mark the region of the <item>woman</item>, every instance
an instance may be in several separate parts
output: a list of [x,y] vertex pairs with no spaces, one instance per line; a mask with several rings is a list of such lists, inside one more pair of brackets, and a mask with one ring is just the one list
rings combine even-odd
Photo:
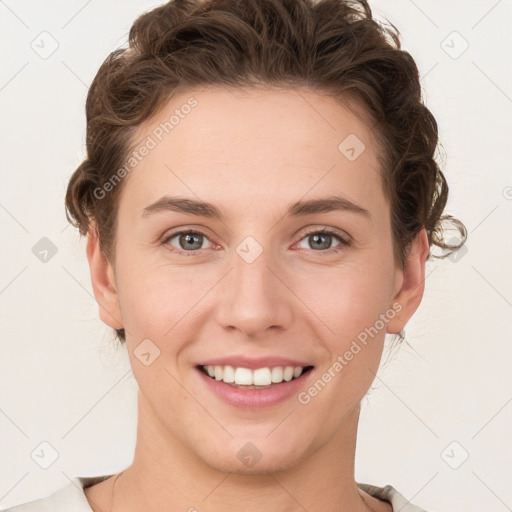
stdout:
[[[113,51],[99,69],[87,97],[87,157],[70,179],[66,196],[68,219],[87,239],[87,255],[100,316],[126,346],[139,388],[137,441],[132,465],[116,475],[77,478],[51,496],[9,509],[14,512],[46,510],[131,512],[136,510],[241,511],[421,511],[392,486],[379,487],[354,480],[354,463],[360,405],[378,370],[386,333],[399,336],[423,298],[426,259],[434,245],[445,250],[444,257],[462,246],[467,235],[462,222],[442,214],[449,194],[446,181],[433,157],[438,139],[436,121],[421,100],[418,70],[410,55],[400,49],[398,33],[375,22],[367,2],[313,0],[175,0],[141,15],[130,29],[130,48]],[[449,247],[443,240],[441,222],[450,219],[461,233],[461,244]]]

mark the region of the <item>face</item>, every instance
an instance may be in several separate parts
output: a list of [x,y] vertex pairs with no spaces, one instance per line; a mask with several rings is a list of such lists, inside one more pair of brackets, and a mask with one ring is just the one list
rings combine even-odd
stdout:
[[[249,89],[243,92],[211,87],[175,96],[155,118],[138,128],[137,141],[145,140],[149,149],[126,178],[120,201],[114,268],[100,256],[94,237],[87,242],[93,285],[103,321],[114,328],[125,327],[131,364],[140,389],[139,398],[146,422],[167,439],[178,442],[210,467],[229,472],[243,472],[238,454],[244,446],[263,454],[256,467],[260,471],[273,471],[293,466],[333,440],[347,419],[353,415],[374,379],[380,361],[385,334],[399,332],[421,301],[427,245],[424,231],[413,245],[406,269],[399,269],[393,257],[389,206],[382,191],[376,144],[371,132],[359,116],[335,100],[310,90]],[[229,357],[283,357],[314,367],[298,380],[292,393],[264,407],[235,405],[216,394],[197,364]],[[218,211],[199,207],[193,213],[161,199],[165,196],[209,203]],[[315,201],[335,198],[343,200],[324,207]],[[173,127],[164,124],[174,115]]]

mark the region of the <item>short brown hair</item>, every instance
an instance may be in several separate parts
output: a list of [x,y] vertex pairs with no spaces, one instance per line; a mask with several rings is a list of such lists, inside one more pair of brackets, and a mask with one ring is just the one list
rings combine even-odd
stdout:
[[[86,157],[70,178],[65,199],[67,220],[84,236],[88,233],[91,218],[96,221],[101,249],[113,264],[119,198],[125,179],[109,192],[107,200],[99,199],[94,191],[102,187],[126,160],[134,143],[133,136],[136,127],[153,116],[179,88],[214,85],[245,87],[261,85],[294,87],[304,86],[343,100],[355,99],[375,125],[384,191],[390,207],[395,262],[403,267],[408,248],[414,237],[422,228],[426,229],[430,247],[437,246],[445,251],[441,256],[429,253],[429,257],[446,257],[466,243],[467,233],[464,224],[450,215],[442,215],[448,196],[448,184],[434,157],[438,142],[437,122],[422,101],[418,69],[410,54],[401,49],[398,29],[391,23],[387,26],[376,21],[367,0],[172,0],[136,18],[129,32],[129,47],[114,50],[104,61],[91,84],[86,101]],[[442,221],[448,221],[457,228],[462,238],[451,246],[444,240]],[[115,331],[120,342],[125,341],[124,328]]]

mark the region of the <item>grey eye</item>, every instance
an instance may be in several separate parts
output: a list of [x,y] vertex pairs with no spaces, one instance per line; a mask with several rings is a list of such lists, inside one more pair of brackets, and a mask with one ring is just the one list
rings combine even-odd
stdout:
[[[173,247],[177,249],[182,250],[189,252],[202,249],[203,242],[209,239],[203,234],[198,232],[192,231],[184,231],[175,233],[169,236],[165,242],[170,244]],[[175,239],[179,240],[178,241],[178,247],[170,242]]]
[[302,240],[307,240],[309,247],[301,247],[301,248],[317,250],[327,250],[337,247],[332,245],[333,239],[338,239],[340,246],[342,242],[339,236],[330,233],[324,232],[314,232],[306,235]]

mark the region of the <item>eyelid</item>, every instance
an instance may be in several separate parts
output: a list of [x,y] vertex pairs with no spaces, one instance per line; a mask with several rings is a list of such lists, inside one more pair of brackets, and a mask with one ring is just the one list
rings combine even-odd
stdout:
[[325,226],[321,228],[317,227],[310,228],[302,234],[302,238],[311,234],[324,233],[337,236],[344,242],[349,243],[352,241],[352,237],[344,231],[331,227]]

